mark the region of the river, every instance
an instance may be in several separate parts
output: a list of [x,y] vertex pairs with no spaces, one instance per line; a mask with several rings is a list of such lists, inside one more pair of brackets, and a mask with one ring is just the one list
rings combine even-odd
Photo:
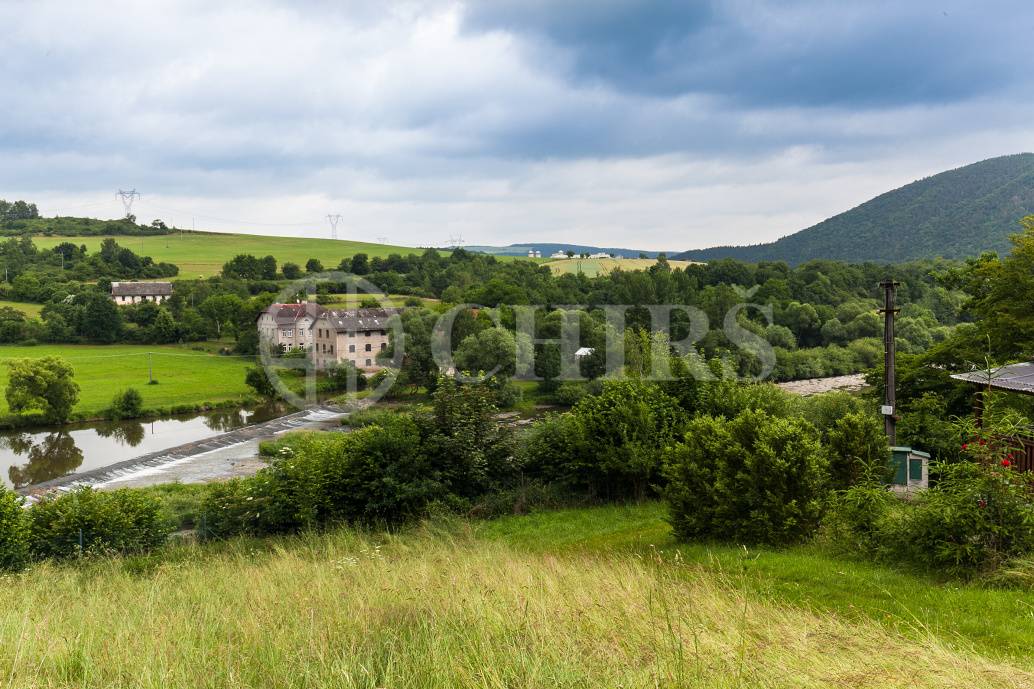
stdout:
[[100,468],[154,452],[215,436],[241,427],[275,418],[283,414],[285,410],[274,405],[250,409],[228,409],[199,414],[140,421],[98,422],[0,433],[0,479],[9,487],[24,488],[67,475]]

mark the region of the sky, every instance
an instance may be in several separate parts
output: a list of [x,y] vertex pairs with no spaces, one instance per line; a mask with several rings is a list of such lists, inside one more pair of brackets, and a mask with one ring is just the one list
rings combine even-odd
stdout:
[[340,214],[339,237],[413,246],[444,245],[460,235],[467,244],[560,242],[668,251],[775,240],[915,179],[994,156],[1034,150],[1034,71],[1028,43],[1034,29],[1034,4],[1022,1],[824,1],[632,2],[624,0],[526,0],[390,2],[367,0],[81,2],[0,0],[0,198],[34,200],[44,215],[121,216],[117,189],[137,189],[134,211],[141,222],[159,218],[181,227],[298,236],[329,236],[327,214]]

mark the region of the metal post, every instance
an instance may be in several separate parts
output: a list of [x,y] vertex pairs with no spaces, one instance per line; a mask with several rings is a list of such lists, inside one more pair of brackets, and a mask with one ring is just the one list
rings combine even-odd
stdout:
[[149,379],[149,384],[153,384],[154,380],[153,381],[153,376],[152,359],[151,352],[147,352],[148,359]]
[[885,387],[884,404],[882,410],[885,422],[885,430],[890,446],[896,446],[896,419],[895,370],[895,316],[898,311],[895,302],[895,289],[901,283],[888,279],[880,282],[885,294],[884,307],[879,310],[885,316],[884,337],[885,360],[884,364],[885,372]]

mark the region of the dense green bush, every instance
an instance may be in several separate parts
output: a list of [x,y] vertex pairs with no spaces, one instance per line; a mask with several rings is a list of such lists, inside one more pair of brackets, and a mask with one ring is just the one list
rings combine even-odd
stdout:
[[573,406],[589,393],[585,384],[580,382],[564,382],[559,385],[554,393],[554,399],[558,404],[566,406]]
[[349,433],[293,433],[263,447],[265,454],[273,456],[272,464],[253,477],[229,482],[211,490],[202,507],[206,522],[204,537],[285,532],[334,523],[396,524],[421,516],[432,502],[459,506],[513,481],[516,477],[510,433],[495,422],[494,391],[482,384],[461,385],[451,380],[440,380],[434,396],[434,415],[367,413],[360,428]]
[[557,452],[553,458],[557,466],[551,471],[565,477],[571,487],[605,499],[643,498],[649,494],[659,478],[662,451],[678,437],[686,421],[685,414],[674,398],[668,396],[657,385],[636,381],[607,382],[599,395],[584,397],[570,412],[576,419],[581,441],[562,443],[567,452]]
[[1034,548],[1034,505],[1030,497],[1032,482],[1030,475],[999,466],[982,466],[974,463],[965,462],[940,466],[935,487],[919,494],[915,504],[887,537],[895,559],[910,561],[926,568],[956,575],[966,575],[994,569],[1012,558],[1030,553]]
[[904,509],[905,505],[883,484],[876,482],[863,482],[842,491],[838,491],[831,496],[823,522],[824,541],[836,550],[846,554],[879,557],[888,546],[888,536],[891,526],[889,519],[902,510],[895,511],[895,506]]
[[760,410],[775,416],[788,416],[797,414],[801,404],[800,398],[785,391],[771,383],[745,383],[735,380],[723,379],[700,384],[696,396],[695,412],[700,415],[723,417],[730,420],[746,410]]
[[27,515],[23,507],[21,497],[12,491],[0,485],[0,570],[15,571],[24,567],[29,558],[29,533]]
[[880,483],[890,478],[890,453],[883,425],[875,416],[858,412],[851,412],[837,419],[825,433],[825,444],[829,460],[833,488],[846,488],[855,484],[867,477]]
[[84,487],[62,495],[44,497],[29,510],[30,536],[30,550],[35,557],[67,558],[85,554],[130,553],[147,551],[163,544],[170,530],[161,515],[160,502],[144,492],[127,489],[103,492]]
[[776,418],[762,411],[745,411],[732,420],[712,417],[698,417],[689,423],[682,441],[666,451],[663,471],[668,484],[664,492],[670,508],[670,518],[676,535],[682,539],[711,538],[750,543],[785,543],[798,541],[812,533],[819,523],[827,491],[828,463],[822,451],[816,429],[802,418]]
[[135,388],[129,388],[124,391],[116,394],[107,413],[108,418],[113,420],[137,418],[142,414],[143,404],[142,396]]

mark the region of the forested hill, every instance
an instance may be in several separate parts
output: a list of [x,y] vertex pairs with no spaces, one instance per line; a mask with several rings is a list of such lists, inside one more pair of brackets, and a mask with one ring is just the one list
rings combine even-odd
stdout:
[[1021,230],[1017,221],[1034,211],[1034,153],[1023,153],[989,159],[922,179],[874,198],[848,211],[772,243],[738,247],[728,246],[683,252],[673,258],[696,260],[733,258],[745,261],[779,260],[794,264],[817,258],[857,261],[896,262],[933,257],[960,258],[977,255],[986,249],[1006,253],[1010,247],[1008,236]]

